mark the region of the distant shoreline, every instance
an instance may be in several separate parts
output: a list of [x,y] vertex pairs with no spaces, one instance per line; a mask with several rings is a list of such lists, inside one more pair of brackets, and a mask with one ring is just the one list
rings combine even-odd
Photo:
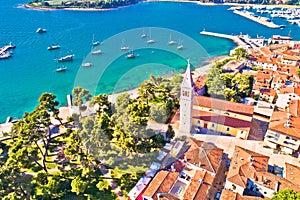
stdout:
[[128,7],[137,4],[134,4],[123,6],[112,8],[84,8],[68,7],[60,7],[62,8],[54,7],[43,7],[35,6],[31,6],[27,4],[23,4],[21,7],[28,9],[37,10],[51,11],[52,10],[61,10],[78,11],[103,11],[116,10],[122,8]]
[[[279,8],[300,8],[300,5],[292,5],[280,4],[276,5],[266,4],[267,5],[259,4],[249,4],[229,3],[204,3],[196,1],[182,0],[144,0],[146,1],[141,1],[138,3],[149,2],[169,2],[188,3],[192,3],[205,6],[249,6],[254,7],[252,6],[259,7],[265,7],[267,6]],[[54,7],[42,7],[36,6],[38,7],[27,5],[29,4],[24,4],[21,6],[27,9],[40,10],[61,10],[80,11],[103,11],[116,10],[122,8],[131,6],[137,4],[129,4],[131,5],[122,6],[114,8],[89,8],[69,7],[60,7],[62,8]]]

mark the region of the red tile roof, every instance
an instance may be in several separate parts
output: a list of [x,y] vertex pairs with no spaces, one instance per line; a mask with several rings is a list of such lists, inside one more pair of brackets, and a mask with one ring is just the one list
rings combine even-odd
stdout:
[[248,121],[233,117],[226,116],[215,114],[210,112],[202,111],[193,111],[193,118],[202,120],[206,122],[210,122],[218,124],[221,124],[229,127],[236,128],[247,131],[249,131],[251,126],[251,121]]
[[292,124],[288,127],[285,127],[284,125],[286,121],[287,123],[288,118],[287,117],[288,113],[285,111],[274,111],[272,116],[271,117],[269,125],[269,129],[275,131],[279,132],[279,133],[295,137],[300,139],[300,117],[292,116],[290,120],[290,124]]
[[254,107],[249,105],[222,100],[214,98],[202,96],[195,96],[194,99],[194,105],[202,107],[210,108],[218,110],[226,111],[244,115],[248,116],[252,116],[253,114]]

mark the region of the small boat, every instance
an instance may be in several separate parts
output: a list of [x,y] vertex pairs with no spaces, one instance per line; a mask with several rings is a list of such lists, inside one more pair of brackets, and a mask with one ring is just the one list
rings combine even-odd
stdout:
[[151,39],[147,41],[148,44],[152,44],[155,43],[155,40]]
[[96,51],[92,51],[91,54],[93,55],[102,54],[102,51],[100,50],[94,50]]
[[121,50],[125,51],[129,50],[129,46],[123,46],[122,45]]
[[72,55],[68,55],[60,58],[58,60],[59,62],[72,61],[74,56],[73,53]]
[[168,44],[169,45],[173,45],[177,43],[175,41],[171,39],[171,35],[170,33],[170,38]]
[[131,58],[135,58],[135,54],[133,53],[131,53],[127,55],[126,58],[131,59]]
[[182,45],[181,41],[179,41],[179,45],[177,47],[178,50],[182,50],[183,49],[183,45]]
[[36,33],[45,33],[47,30],[46,29],[38,28],[36,31]]
[[62,66],[58,68],[57,67],[56,72],[59,72],[66,71],[67,67],[63,66]]
[[146,38],[147,37],[147,33],[146,35],[145,33],[141,35],[141,38]]
[[183,49],[183,45],[181,45],[177,46],[178,51],[179,50],[182,50]]
[[90,67],[94,64],[88,62],[87,63],[83,63],[82,66],[83,67]]
[[101,44],[101,42],[99,41],[94,42],[92,44],[93,46],[97,46]]
[[10,57],[11,57],[11,53],[7,52],[3,52],[5,53],[0,54],[0,59],[6,59]]
[[51,45],[53,46],[48,46],[47,48],[48,50],[52,50],[59,49],[61,47],[58,45]]
[[172,45],[176,44],[176,42],[172,40],[168,42],[168,45]]

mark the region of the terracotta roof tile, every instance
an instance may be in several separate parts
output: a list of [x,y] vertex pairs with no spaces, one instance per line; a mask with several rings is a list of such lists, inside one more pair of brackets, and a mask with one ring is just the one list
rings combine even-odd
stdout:
[[292,116],[290,120],[291,127],[286,127],[284,126],[285,122],[289,119],[287,117],[288,113],[284,111],[274,111],[272,116],[271,117],[269,125],[269,129],[272,130],[279,132],[283,134],[292,136],[298,138],[300,138],[300,117]]
[[231,127],[246,130],[244,131],[248,131],[250,130],[251,122],[244,120],[232,117],[219,115],[210,112],[202,111],[194,111],[193,114],[193,118],[195,119],[199,119],[208,122],[212,122],[218,124],[220,124]]
[[194,105],[204,107],[209,108],[226,111],[233,112],[239,114],[247,115],[248,116],[252,116],[253,114],[254,107],[252,106],[239,103],[232,102],[209,97],[201,96],[195,96],[194,99]]
[[167,176],[170,173],[167,171],[162,170],[161,172],[160,170],[152,180],[148,187],[144,193],[143,196],[152,197],[156,192],[160,186],[161,184]]

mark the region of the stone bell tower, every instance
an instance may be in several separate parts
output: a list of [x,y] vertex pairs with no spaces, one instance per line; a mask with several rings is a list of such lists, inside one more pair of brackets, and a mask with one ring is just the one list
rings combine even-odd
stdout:
[[181,86],[180,105],[180,126],[179,131],[182,133],[190,134],[192,127],[192,109],[193,105],[194,89],[194,85],[191,73],[190,64],[190,60],[188,60],[188,64],[187,67]]

